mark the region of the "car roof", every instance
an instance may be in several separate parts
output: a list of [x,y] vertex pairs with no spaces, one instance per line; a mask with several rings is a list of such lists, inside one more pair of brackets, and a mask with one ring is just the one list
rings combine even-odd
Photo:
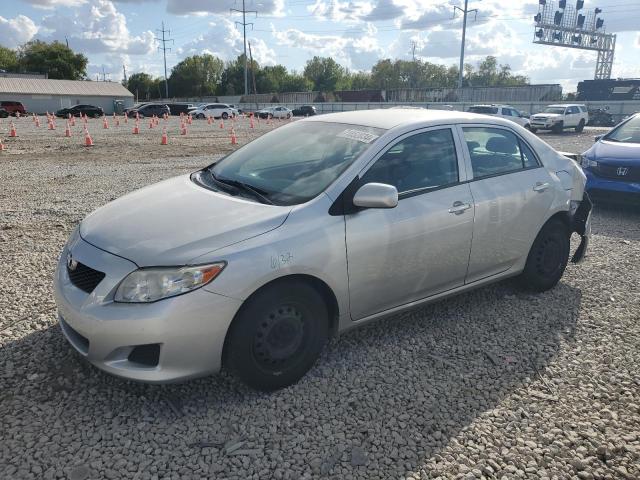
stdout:
[[390,129],[399,126],[413,123],[439,125],[445,123],[481,123],[488,122],[495,123],[497,119],[484,115],[458,111],[427,109],[422,110],[405,108],[385,109],[364,110],[326,114],[316,117],[308,117],[302,121],[309,121],[332,122],[366,126],[375,128]]

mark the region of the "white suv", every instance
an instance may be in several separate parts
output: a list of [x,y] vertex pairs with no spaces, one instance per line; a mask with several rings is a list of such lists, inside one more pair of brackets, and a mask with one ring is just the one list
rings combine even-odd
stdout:
[[189,113],[195,118],[204,119],[210,116],[214,118],[221,118],[226,119],[235,116],[236,111],[226,104],[212,103],[208,104],[203,104],[194,110],[191,110]]
[[474,105],[467,110],[472,113],[484,114],[501,117],[512,121],[522,126],[527,129],[530,129],[530,121],[528,116],[523,116],[520,112],[510,105],[497,105],[494,104],[490,105]]
[[589,120],[588,109],[584,104],[558,104],[546,106],[543,112],[530,116],[531,131],[535,133],[538,129],[543,130],[550,130],[556,133],[560,133],[565,129],[570,128],[574,128],[576,132],[582,132]]

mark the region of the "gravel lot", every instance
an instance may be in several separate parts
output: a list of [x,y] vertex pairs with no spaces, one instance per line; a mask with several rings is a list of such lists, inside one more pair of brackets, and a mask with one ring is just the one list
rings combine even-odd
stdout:
[[[55,261],[73,226],[91,210],[133,189],[204,166],[212,157],[231,149],[228,129],[195,120],[187,137],[178,136],[176,119],[170,121],[170,146],[159,146],[161,129],[149,130],[145,123],[139,136],[131,135],[132,123],[104,131],[100,120],[89,121],[95,147],[85,149],[80,127],[75,128],[73,138],[63,138],[64,126],[60,121],[55,132],[34,128],[30,119],[18,119],[18,139],[6,139],[7,120],[0,126],[7,148],[0,157],[0,479],[134,479],[471,478],[640,479],[640,211],[597,206],[593,222],[594,236],[586,262],[569,266],[560,286],[542,295],[523,294],[507,281],[382,321],[332,340],[314,369],[296,386],[269,395],[252,392],[225,374],[179,385],[151,386],[115,379],[90,366],[65,342],[57,326],[51,284]],[[590,128],[582,134],[540,135],[559,150],[584,151],[592,142],[596,130]],[[236,128],[240,144],[278,125],[259,124],[252,131],[244,120]]]

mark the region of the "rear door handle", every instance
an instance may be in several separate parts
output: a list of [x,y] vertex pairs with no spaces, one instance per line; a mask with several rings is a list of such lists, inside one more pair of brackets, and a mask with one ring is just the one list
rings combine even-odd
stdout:
[[534,191],[539,192],[543,192],[549,188],[549,183],[546,183],[538,182],[534,185],[533,189]]
[[455,201],[453,205],[448,211],[453,214],[459,215],[463,213],[467,210],[471,208],[471,205],[467,203],[464,203],[460,201]]

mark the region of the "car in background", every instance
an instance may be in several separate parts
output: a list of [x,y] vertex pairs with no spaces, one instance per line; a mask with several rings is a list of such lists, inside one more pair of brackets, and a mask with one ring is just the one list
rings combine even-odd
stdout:
[[547,106],[541,113],[534,114],[530,117],[531,131],[535,133],[538,130],[550,130],[554,133],[562,133],[564,129],[572,128],[577,132],[582,132],[585,126],[589,121],[589,116],[587,107],[583,104],[556,104]]
[[171,115],[171,111],[169,107],[165,104],[155,103],[148,103],[135,108],[129,109],[125,111],[128,117],[132,118],[136,117],[136,113],[141,118],[154,116],[161,117],[165,115]]
[[274,106],[272,107],[267,107],[263,109],[259,110],[255,113],[259,118],[267,119],[274,118],[282,119],[284,118],[289,119],[292,115],[292,110],[286,107],[280,106]]
[[234,116],[238,113],[227,104],[215,103],[210,103],[206,104],[203,104],[197,108],[189,112],[193,118],[204,119],[210,116],[214,118],[218,118],[227,119]]
[[[589,241],[591,203],[584,193],[585,177],[581,168],[522,127],[501,118],[437,110],[382,109],[318,115],[287,124],[261,136],[210,165],[125,195],[88,215],[75,228],[60,255],[53,283],[60,327],[68,342],[95,366],[116,376],[154,383],[179,381],[215,373],[223,367],[256,389],[274,390],[297,382],[315,363],[331,335],[443,298],[512,277],[532,293],[550,290],[560,281],[570,256],[575,263],[583,258]],[[572,257],[570,239],[574,231],[583,238]]]
[[15,117],[18,113],[22,115],[26,114],[26,110],[24,106],[21,102],[15,101],[0,101],[0,107],[7,111],[11,115]]
[[10,115],[8,111],[6,109],[2,108],[0,108],[0,118],[6,118]]
[[531,128],[530,122],[529,118],[510,105],[490,104],[492,105],[474,105],[467,110],[472,113],[483,114],[501,117],[514,122],[527,129]]
[[235,110],[236,114],[236,115],[244,113],[242,108],[238,105],[234,104],[229,104],[229,107],[234,110]]
[[171,103],[166,103],[166,104],[170,110],[170,115],[177,116],[181,114],[188,114],[190,110],[193,110],[197,107],[193,103],[179,102],[173,102]]
[[587,177],[587,190],[594,199],[606,202],[629,202],[640,205],[640,113],[639,113],[621,123],[606,134],[596,137],[596,141],[590,149],[583,153],[581,161],[583,169]]
[[299,107],[292,110],[292,115],[295,116],[301,117],[308,116],[313,116],[317,114],[315,106],[311,105],[304,105]]
[[94,118],[100,117],[104,115],[104,111],[101,107],[85,104],[79,104],[71,107],[61,109],[55,112],[55,116],[62,118],[66,118],[70,115],[74,117],[78,117],[86,115],[87,117]]

